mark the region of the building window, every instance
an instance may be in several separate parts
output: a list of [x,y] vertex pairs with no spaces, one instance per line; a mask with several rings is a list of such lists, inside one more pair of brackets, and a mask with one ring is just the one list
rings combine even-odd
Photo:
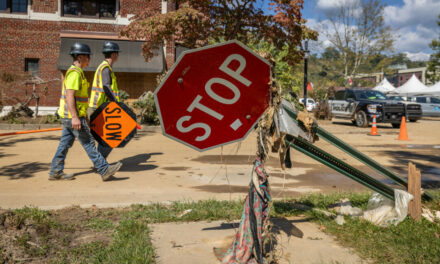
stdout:
[[31,73],[33,77],[38,75],[39,67],[39,59],[29,58],[25,58],[25,71]]
[[27,13],[27,0],[0,0],[0,12],[17,13]]
[[105,18],[114,18],[116,11],[116,0],[63,0],[63,16],[73,16]]

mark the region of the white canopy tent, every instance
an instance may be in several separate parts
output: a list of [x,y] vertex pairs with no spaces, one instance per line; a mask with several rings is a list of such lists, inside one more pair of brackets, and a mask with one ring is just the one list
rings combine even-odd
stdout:
[[412,96],[420,94],[424,94],[423,93],[427,88],[414,74],[406,83],[392,91],[393,94],[398,94],[404,96]]
[[440,96],[440,82],[437,82],[437,83],[431,86],[426,88],[421,95],[425,95]]
[[377,86],[372,89],[378,91],[379,91],[383,93],[388,93],[394,91],[396,88],[390,83],[389,82],[385,77]]

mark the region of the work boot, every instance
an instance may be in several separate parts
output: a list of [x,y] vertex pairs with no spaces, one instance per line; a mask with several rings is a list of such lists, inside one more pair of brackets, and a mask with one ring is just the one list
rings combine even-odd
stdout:
[[74,174],[66,174],[63,172],[57,172],[57,173],[50,175],[49,176],[49,180],[71,180],[75,179]]
[[118,162],[112,165],[109,165],[109,166],[105,174],[103,175],[102,176],[102,180],[105,181],[109,180],[117,171],[121,168],[122,164],[121,162]]

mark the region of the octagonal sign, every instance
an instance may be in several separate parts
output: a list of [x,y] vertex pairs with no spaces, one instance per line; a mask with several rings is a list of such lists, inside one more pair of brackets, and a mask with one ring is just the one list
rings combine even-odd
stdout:
[[179,58],[154,93],[156,107],[164,135],[169,137],[197,150],[202,151],[244,139],[253,128],[269,105],[270,97],[270,90],[269,85],[271,73],[271,67],[269,63],[236,40],[192,50],[185,51]]

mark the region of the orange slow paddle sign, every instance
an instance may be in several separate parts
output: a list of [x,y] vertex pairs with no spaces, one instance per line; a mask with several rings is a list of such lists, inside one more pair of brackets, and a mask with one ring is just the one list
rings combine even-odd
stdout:
[[136,134],[137,130],[136,116],[130,108],[121,102],[106,102],[101,105],[91,116],[90,124],[91,132],[94,137],[101,145],[111,147],[111,148],[124,147],[131,139]]

